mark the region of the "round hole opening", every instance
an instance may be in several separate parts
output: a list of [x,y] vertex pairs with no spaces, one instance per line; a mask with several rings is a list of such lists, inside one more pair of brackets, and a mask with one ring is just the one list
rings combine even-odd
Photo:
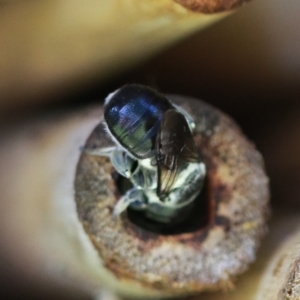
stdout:
[[[203,186],[202,190],[195,200],[193,206],[189,210],[184,217],[184,219],[177,223],[173,224],[168,224],[155,221],[150,219],[145,215],[143,211],[139,211],[129,208],[127,210],[128,219],[134,224],[148,231],[159,234],[164,235],[175,235],[195,232],[200,230],[204,230],[208,225],[210,220],[210,207],[208,199],[208,188],[207,179],[206,179]],[[122,195],[128,191],[132,186],[131,182],[126,178],[118,175],[116,179],[116,184],[119,190]]]

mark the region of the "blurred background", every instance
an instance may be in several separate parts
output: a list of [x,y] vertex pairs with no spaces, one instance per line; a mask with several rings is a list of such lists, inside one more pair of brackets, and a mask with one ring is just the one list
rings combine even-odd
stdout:
[[[134,82],[149,85],[165,93],[181,94],[200,98],[217,107],[233,117],[247,135],[257,146],[265,158],[267,171],[270,177],[274,218],[283,211],[300,211],[300,21],[300,2],[296,0],[255,0],[224,19],[203,31],[197,31],[202,25],[175,26],[184,19],[170,21],[171,27],[154,40],[149,37],[155,27],[158,32],[165,26],[165,20],[160,18],[151,24],[151,13],[147,13],[147,19],[140,13],[140,19],[136,20],[144,34],[135,34],[134,28],[128,31],[131,37],[124,37],[125,32],[118,28],[116,19],[124,17],[122,9],[118,10],[118,14],[112,13],[113,5],[89,1],[84,3],[63,1],[25,1],[0,1],[0,110],[1,138],[22,127],[25,122],[61,111],[70,111],[92,104],[101,103],[106,95],[121,85]],[[87,295],[46,283],[40,287],[33,284],[5,254],[8,250],[0,250],[0,268],[1,299],[17,299],[21,298],[36,299],[88,299]],[[118,43],[109,45],[113,32]],[[129,24],[132,16],[128,13]]]

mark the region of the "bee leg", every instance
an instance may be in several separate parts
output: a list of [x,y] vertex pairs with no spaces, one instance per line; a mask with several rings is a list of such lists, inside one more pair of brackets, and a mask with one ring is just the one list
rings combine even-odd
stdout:
[[112,164],[119,174],[127,178],[131,178],[132,172],[137,161],[128,155],[124,150],[119,147],[105,147],[107,148],[89,149],[83,149],[84,152],[91,155],[109,157],[111,161]]
[[167,198],[167,202],[175,207],[183,207],[189,205],[198,196],[202,189],[205,177],[206,171],[204,163],[199,163],[190,174],[186,177],[184,182],[181,187],[177,187],[170,192]]
[[81,151],[90,155],[96,156],[100,156],[111,157],[112,153],[116,151],[117,147],[113,147],[99,148],[85,148],[81,147],[80,149]]
[[114,208],[113,214],[114,218],[115,218],[123,212],[129,206],[137,210],[142,210],[146,208],[146,197],[141,189],[131,189],[118,201]]
[[111,154],[110,160],[111,159],[112,164],[119,174],[127,178],[130,178],[135,169],[137,168],[138,164],[137,160],[136,160],[129,156],[126,152],[119,148],[116,148]]
[[185,203],[187,204],[193,201],[201,191],[203,186],[206,171],[205,169],[205,165],[201,162],[198,166],[197,170],[196,170],[190,174],[186,181],[189,182],[180,192],[180,199],[186,199]]

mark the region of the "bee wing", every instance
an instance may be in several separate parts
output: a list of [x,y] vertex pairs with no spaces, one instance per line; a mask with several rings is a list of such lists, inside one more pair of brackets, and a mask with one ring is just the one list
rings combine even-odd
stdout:
[[158,196],[163,197],[169,193],[181,170],[186,167],[187,163],[199,161],[199,154],[186,118],[181,113],[174,109],[167,111],[163,116],[159,132],[158,133],[156,141],[156,157],[158,169],[158,183],[157,192]]
[[169,165],[164,162],[158,163],[158,178],[157,193],[159,197],[163,197],[167,196],[173,185],[179,173],[178,170],[177,159],[179,159],[175,156],[174,156],[170,158],[172,159],[174,163],[174,167],[173,168],[169,167]]

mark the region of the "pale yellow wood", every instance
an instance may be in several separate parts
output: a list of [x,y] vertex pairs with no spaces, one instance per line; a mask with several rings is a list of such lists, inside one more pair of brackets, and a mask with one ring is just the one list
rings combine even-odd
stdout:
[[[202,29],[228,14],[221,14],[205,15],[192,12],[171,0],[63,0],[59,1],[46,0],[42,1],[24,1],[8,2],[0,4],[0,89],[1,97],[0,106],[12,106],[13,99],[20,100],[21,95],[24,100],[31,95],[45,90],[50,91],[57,89],[62,85],[66,88],[96,77],[100,80],[106,78],[131,66],[160,50],[197,30]],[[7,98],[12,99],[8,103]]]

